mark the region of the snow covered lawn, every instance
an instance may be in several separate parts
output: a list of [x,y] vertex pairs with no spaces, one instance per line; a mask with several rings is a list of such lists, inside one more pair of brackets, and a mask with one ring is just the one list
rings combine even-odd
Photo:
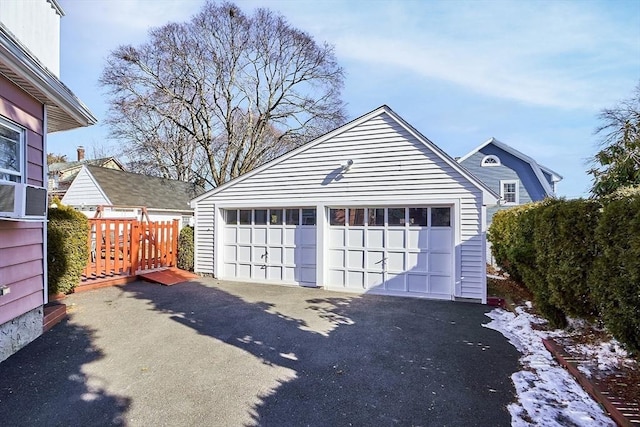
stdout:
[[[543,345],[542,338],[560,338],[568,334],[562,330],[546,331],[541,326],[547,322],[527,312],[524,307],[516,307],[515,313],[501,309],[495,309],[486,315],[493,320],[484,326],[501,332],[522,354],[521,361],[523,370],[512,374],[517,394],[517,402],[509,405],[508,409],[512,417],[512,426],[556,426],[560,427],[575,426],[615,426],[614,422],[605,414],[601,408],[581,387],[567,371],[559,365]],[[615,344],[608,344],[598,347],[594,346],[588,350],[596,353],[604,365],[611,366],[618,362],[619,358],[627,356],[618,348],[611,350]]]

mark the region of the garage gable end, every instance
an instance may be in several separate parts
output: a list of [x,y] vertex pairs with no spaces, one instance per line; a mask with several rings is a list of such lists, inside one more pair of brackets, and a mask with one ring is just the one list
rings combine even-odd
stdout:
[[210,197],[216,201],[240,203],[255,201],[259,199],[272,200],[284,199],[305,202],[336,197],[351,201],[374,196],[382,198],[412,198],[418,193],[424,198],[441,198],[443,194],[451,195],[472,194],[481,200],[492,192],[487,189],[434,144],[417,132],[387,107],[384,106],[239,178],[213,190],[194,200],[193,205]]

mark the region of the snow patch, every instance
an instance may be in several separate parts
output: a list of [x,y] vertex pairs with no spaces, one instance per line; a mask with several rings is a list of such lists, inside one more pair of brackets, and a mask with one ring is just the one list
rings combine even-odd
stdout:
[[[623,349],[620,343],[614,339],[612,340],[595,344],[580,344],[569,347],[579,354],[585,355],[587,359],[596,361],[597,365],[597,370],[603,372],[608,372],[625,364],[632,365],[634,360],[630,358],[627,351]],[[589,365],[579,363],[577,368],[590,378],[592,373]]]
[[567,371],[558,364],[542,343],[542,338],[554,338],[564,334],[562,330],[550,331],[539,330],[533,326],[545,324],[545,320],[530,314],[523,307],[516,307],[516,314],[497,308],[486,314],[493,320],[484,326],[502,333],[517,350],[523,354],[520,360],[523,370],[512,374],[518,401],[509,405],[508,409],[512,417],[512,427],[534,426],[616,426],[613,422],[581,387]]

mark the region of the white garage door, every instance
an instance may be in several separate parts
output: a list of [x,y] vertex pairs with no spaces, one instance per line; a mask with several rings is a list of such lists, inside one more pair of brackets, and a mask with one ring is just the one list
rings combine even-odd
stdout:
[[316,209],[298,208],[272,208],[268,209],[233,209],[225,210],[225,220],[223,250],[223,278],[241,280],[309,285],[314,286],[316,281]]
[[385,294],[423,296],[433,298],[450,299],[453,294],[454,249],[453,232],[451,225],[451,207],[431,206],[427,207],[345,208],[330,209],[329,238],[329,287],[358,291],[362,290]]

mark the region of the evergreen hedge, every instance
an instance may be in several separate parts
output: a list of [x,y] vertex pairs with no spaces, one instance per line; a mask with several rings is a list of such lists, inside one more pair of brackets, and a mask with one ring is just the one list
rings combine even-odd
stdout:
[[600,200],[553,200],[521,206],[496,213],[488,232],[496,262],[514,278],[533,292],[536,309],[556,327],[565,326],[567,315],[589,319],[601,319],[613,336],[634,351],[640,352],[640,194],[636,192]]
[[57,208],[49,208],[48,213],[47,237],[48,283],[48,291],[51,296],[60,293],[69,294],[80,281],[82,272],[85,267],[89,257],[88,241],[89,229],[89,222],[87,217],[81,213],[69,207],[63,205],[57,200]]
[[194,272],[194,234],[193,227],[185,226],[180,232],[178,242],[177,265],[180,269]]
[[588,285],[588,278],[596,253],[595,230],[598,224],[600,204],[593,200],[578,199],[569,201],[555,200],[546,204],[538,210],[535,225],[534,242],[539,280],[544,281],[548,289],[549,302],[566,314],[575,317],[592,318],[598,313]]
[[506,210],[501,210],[496,212],[493,217],[492,223],[487,232],[487,237],[491,244],[491,250],[498,266],[508,272],[514,280],[521,282],[522,278],[517,263],[513,263],[513,251],[517,244],[516,233],[520,231],[520,222],[518,216],[527,209],[531,209],[531,205],[522,205]]
[[604,205],[600,221],[596,230],[596,237],[598,244],[598,251],[590,277],[590,286],[595,300],[607,329],[619,340],[635,351],[640,352],[640,194],[630,197],[610,201]]

